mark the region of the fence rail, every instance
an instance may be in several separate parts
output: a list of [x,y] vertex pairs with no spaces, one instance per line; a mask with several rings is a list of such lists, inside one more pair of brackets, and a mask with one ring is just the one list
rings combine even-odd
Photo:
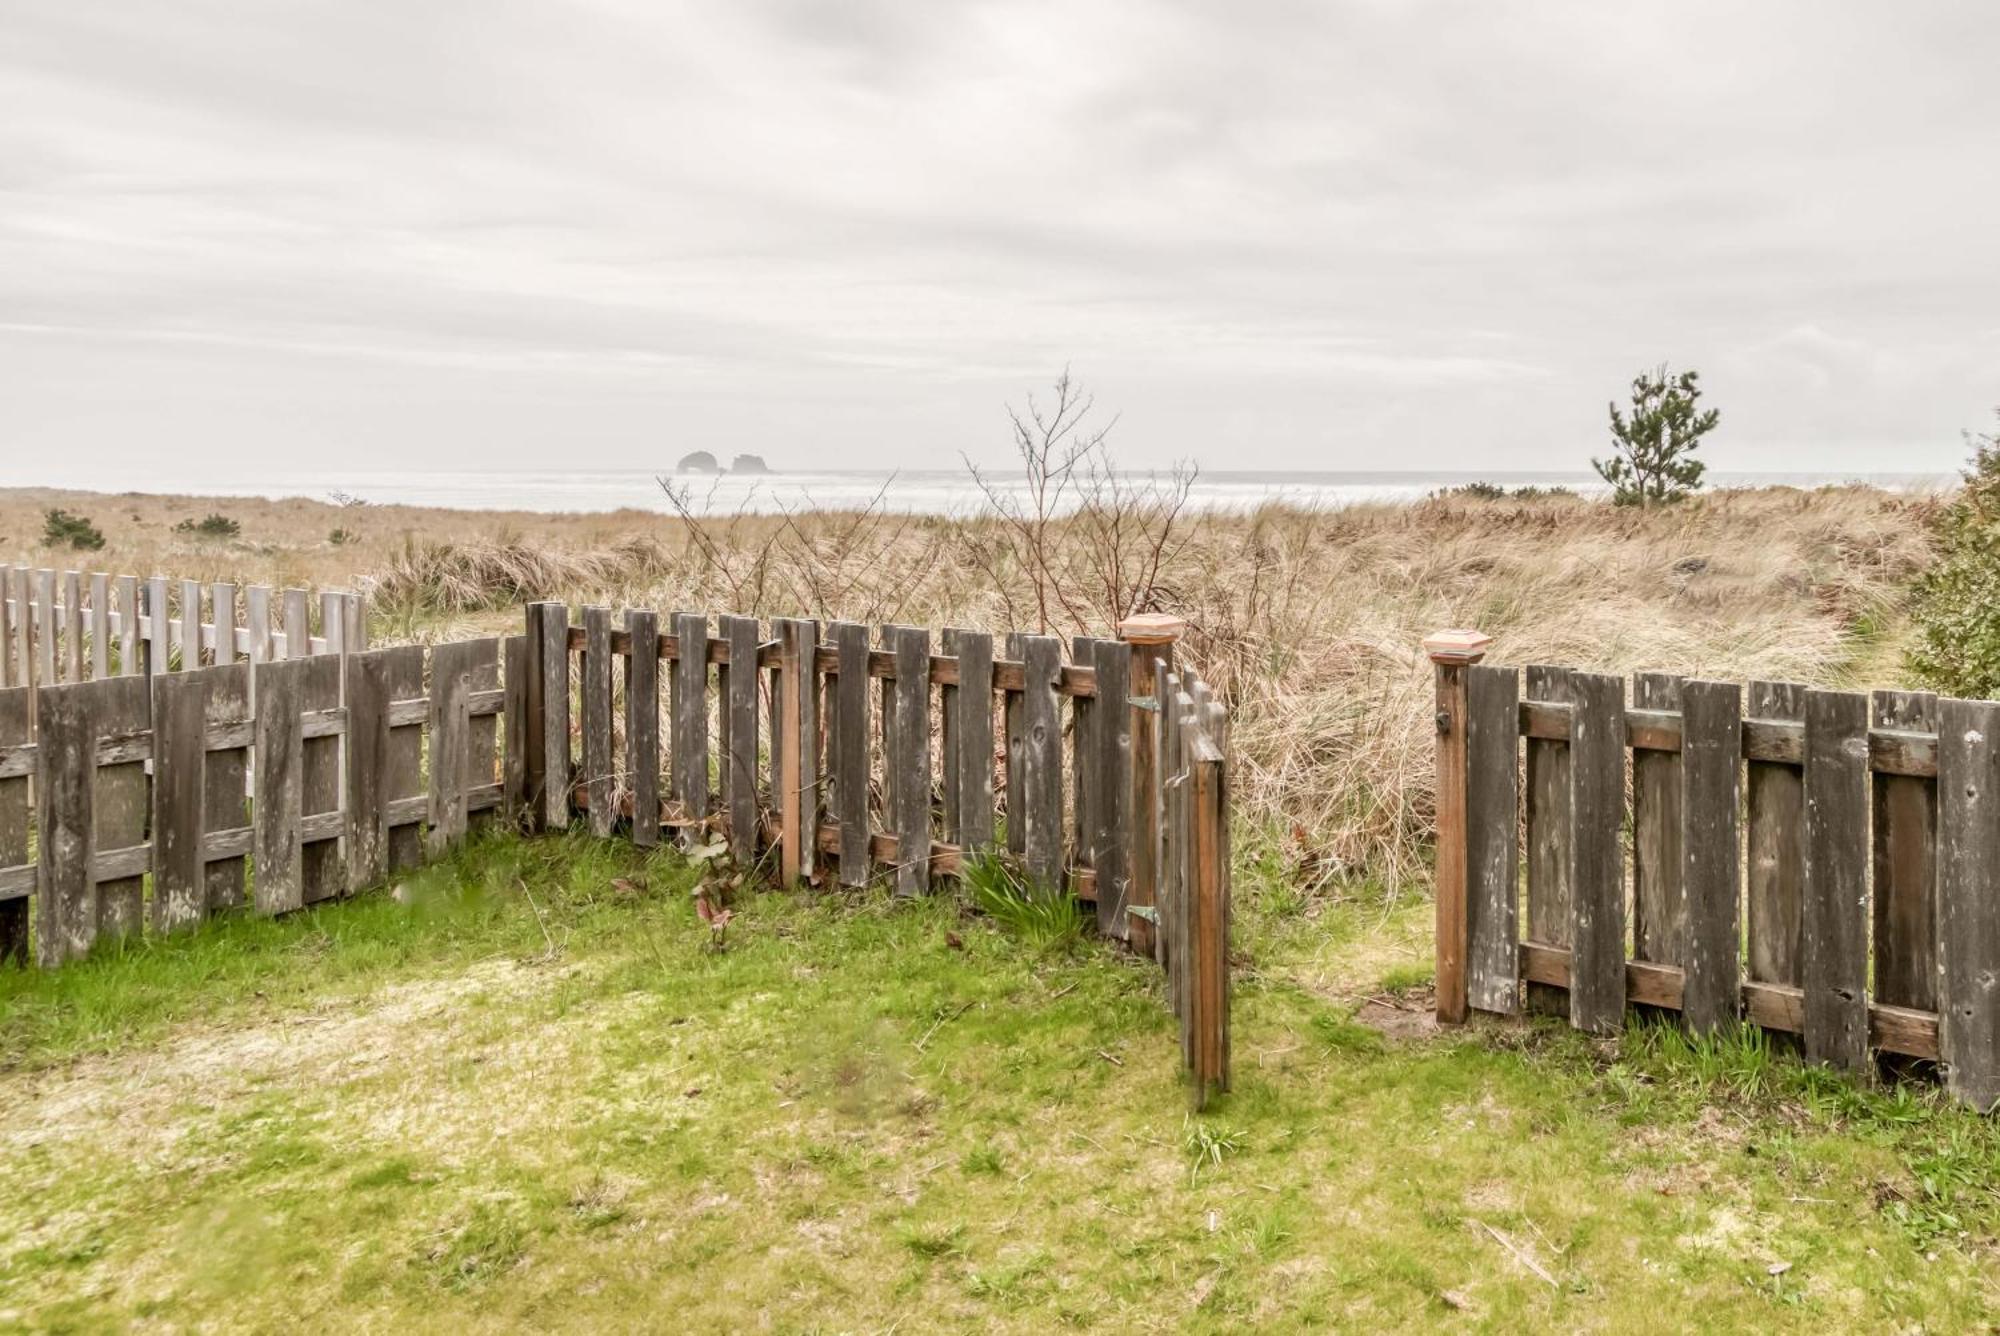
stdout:
[[1800,1036],[1808,1059],[1863,1073],[1877,1051],[1937,1063],[1955,1096],[1988,1110],[2000,1094],[2000,778],[2000,704],[1899,691],[1837,692],[1778,682],[1715,682],[1649,673],[1623,678],[1553,666],[1483,666],[1484,637],[1449,632],[1426,642],[1437,668],[1439,742],[1438,1009],[1441,1021],[1462,1021],[1467,1011],[1554,1010],[1576,1027],[1605,1033],[1622,1025],[1628,1003],[1679,1011],[1692,1029],[1740,1020]]
[[[439,852],[493,812],[530,829],[587,828],[645,845],[724,839],[740,865],[767,864],[782,882],[859,886],[884,876],[901,896],[920,894],[985,848],[1004,850],[1043,887],[1067,887],[1092,908],[1098,928],[1162,964],[1198,1100],[1228,1086],[1228,775],[1224,711],[1196,675],[1172,670],[1172,619],[1133,619],[1123,640],[1061,640],[945,630],[936,654],[928,630],[839,623],[628,611],[615,629],[609,609],[530,605],[524,636],[249,662],[0,688],[0,954],[57,965],[112,937],[177,930],[221,911],[281,914],[372,884]],[[348,604],[329,604],[337,628]]]

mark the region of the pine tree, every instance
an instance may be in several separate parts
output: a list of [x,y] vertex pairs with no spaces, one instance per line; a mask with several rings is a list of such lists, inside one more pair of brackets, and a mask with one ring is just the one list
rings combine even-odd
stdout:
[[1918,636],[1908,655],[1912,667],[1935,689],[1967,698],[1993,698],[2000,693],[2000,432],[1988,437],[1968,436],[1973,456],[1963,476],[1963,486],[1931,521],[1937,555],[1916,583],[1912,614]]
[[1705,464],[1693,455],[1703,437],[1720,423],[1717,409],[1699,410],[1698,372],[1688,371],[1674,377],[1664,363],[1653,371],[1639,375],[1633,382],[1630,417],[1623,414],[1615,403],[1608,406],[1615,451],[1608,459],[1591,460],[1598,474],[1613,487],[1615,504],[1644,506],[1682,499],[1700,487]]

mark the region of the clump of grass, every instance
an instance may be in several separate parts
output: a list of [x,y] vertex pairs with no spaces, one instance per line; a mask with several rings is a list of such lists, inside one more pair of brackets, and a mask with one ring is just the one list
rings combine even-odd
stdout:
[[191,518],[184,519],[174,526],[175,532],[207,539],[232,539],[241,535],[240,521],[219,513],[211,513],[198,521]]
[[97,551],[105,546],[105,536],[88,517],[59,508],[50,508],[44,514],[43,543],[50,547],[66,547],[74,550]]
[[666,555],[657,543],[643,536],[629,536],[601,550],[570,551],[513,537],[490,541],[410,539],[379,574],[373,587],[376,607],[390,616],[456,614],[512,608],[519,603],[561,596],[577,591],[596,593],[627,588],[656,578],[666,570]]
[[1066,891],[1038,884],[1021,869],[1002,856],[988,849],[971,857],[960,874],[975,907],[1036,950],[1045,953],[1068,952],[1082,941],[1086,921],[1079,901]]
[[1244,1148],[1245,1142],[1241,1134],[1195,1118],[1190,1115],[1185,1121],[1183,1135],[1183,1150],[1189,1164],[1191,1182],[1205,1169],[1219,1168],[1227,1157],[1237,1154]]

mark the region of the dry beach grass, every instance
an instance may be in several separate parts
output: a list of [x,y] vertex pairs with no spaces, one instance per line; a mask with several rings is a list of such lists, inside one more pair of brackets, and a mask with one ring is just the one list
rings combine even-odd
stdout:
[[[1494,500],[1453,497],[1317,513],[1272,506],[1248,514],[1190,515],[1149,578],[1131,575],[1147,553],[1107,555],[1100,536],[1060,522],[1050,530],[1047,570],[1071,592],[1051,631],[1102,634],[1111,615],[1103,568],[1121,562],[1147,604],[1189,618],[1185,652],[1232,703],[1245,814],[1284,838],[1296,873],[1308,883],[1368,871],[1395,885],[1415,881],[1430,811],[1430,675],[1418,642],[1440,626],[1473,625],[1495,636],[1493,660],[1863,685],[1897,681],[1905,588],[1930,552],[1926,521],[1938,499],[1844,487],[1726,491],[1650,513],[1558,496]],[[458,511],[314,502],[98,495],[15,489],[0,494],[0,554],[17,561],[276,584],[359,585],[372,590],[377,643],[514,627],[523,598],[1009,629],[1036,627],[1035,571],[1011,557],[1003,521],[838,512],[686,520],[636,511],[578,515]],[[56,505],[92,517],[108,540],[97,554],[40,547],[42,511]],[[241,524],[237,538],[204,541],[173,526],[215,511]]]

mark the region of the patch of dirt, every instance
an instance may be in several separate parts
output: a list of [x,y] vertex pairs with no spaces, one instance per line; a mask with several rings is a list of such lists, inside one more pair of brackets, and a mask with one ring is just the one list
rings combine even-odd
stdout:
[[1357,1022],[1376,1030],[1390,1040],[1413,1041],[1435,1036],[1439,1029],[1435,1014],[1435,1003],[1429,990],[1413,990],[1406,993],[1394,995],[1381,994],[1365,999],[1354,1015]]

